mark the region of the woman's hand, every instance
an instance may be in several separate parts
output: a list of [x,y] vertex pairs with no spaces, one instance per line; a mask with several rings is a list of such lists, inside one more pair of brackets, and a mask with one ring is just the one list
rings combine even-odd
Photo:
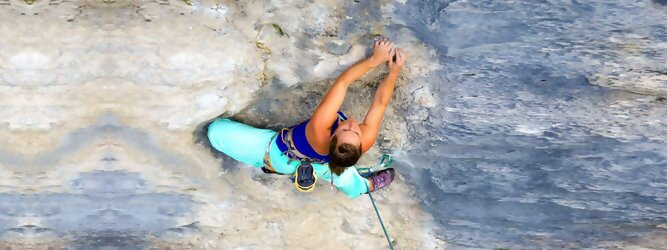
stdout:
[[390,73],[399,73],[402,68],[404,65],[407,59],[407,55],[404,50],[399,48],[400,49],[394,49],[393,51],[392,58],[393,59],[388,61],[388,66]]
[[373,54],[370,59],[374,62],[375,66],[391,60],[394,49],[394,44],[387,38],[381,38],[375,41],[373,49],[374,49]]

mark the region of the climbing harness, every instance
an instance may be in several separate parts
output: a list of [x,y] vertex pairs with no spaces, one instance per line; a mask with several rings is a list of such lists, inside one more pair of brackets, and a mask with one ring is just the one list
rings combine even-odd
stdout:
[[274,168],[272,166],[270,160],[270,148],[273,141],[277,136],[279,134],[275,134],[270,140],[266,148],[265,154],[263,160],[264,165],[261,169],[264,173],[271,174],[276,174],[283,175],[280,173],[276,172]]
[[[294,184],[296,189],[302,192],[309,192],[314,190],[316,184],[318,179],[311,162],[311,158],[307,158],[304,160],[300,160],[301,162],[297,167],[296,171],[290,178]],[[271,139],[268,144],[265,153],[263,160],[264,166],[261,168],[264,173],[273,174],[277,174],[282,175],[284,174],[276,172],[272,165],[270,161],[270,148],[273,141],[277,136],[278,134],[277,132]],[[288,150],[287,154],[290,159],[290,162],[298,159],[291,157]],[[289,143],[286,145],[292,145],[290,140],[288,138]],[[290,138],[291,140],[291,133]]]
[[[295,143],[293,134],[296,129],[302,126],[306,126],[305,122],[288,128],[282,128],[279,132],[280,137],[281,141],[277,141],[279,147],[288,158],[292,160],[303,161],[309,161],[312,163],[318,163],[323,164],[327,162],[327,158],[316,158],[310,157],[300,151],[297,147],[297,143]],[[348,119],[344,113],[339,111],[338,113],[338,120],[333,124],[339,124],[339,123]],[[280,145],[284,145],[285,148],[280,147]],[[333,127],[331,132],[333,135]]]
[[284,143],[287,147],[287,151],[283,152],[286,156],[292,160],[303,161],[309,161],[313,163],[324,163],[324,161],[319,159],[312,158],[305,155],[299,151],[293,141],[292,136],[294,128],[292,127],[290,128],[284,128],[279,132]]
[[[302,123],[288,128],[284,128],[279,131],[277,135],[280,135],[281,141],[276,141],[280,150],[281,148],[281,153],[289,158],[288,163],[289,165],[293,161],[298,161],[300,162],[294,174],[290,178],[294,184],[297,190],[304,192],[309,192],[314,190],[318,179],[316,174],[312,165],[313,163],[326,164],[328,159],[324,158],[316,158],[310,157],[299,151],[294,141],[293,134],[296,128],[303,125],[305,123]],[[348,118],[342,112],[338,112],[338,117],[337,124],[342,120],[346,120]],[[279,145],[283,145],[287,148],[283,148]],[[276,171],[264,171],[270,173]],[[332,187],[333,185],[333,176],[332,178]],[[268,148],[267,150],[267,156],[268,154]]]
[[318,179],[313,167],[312,168],[312,163],[323,163],[323,161],[305,156],[305,155],[298,151],[292,139],[293,128],[288,128],[290,129],[283,128],[280,132],[284,143],[288,148],[286,152],[282,152],[289,158],[288,164],[294,161],[299,161],[301,162],[297,167],[295,174],[291,178],[292,181],[296,189],[302,192],[310,192],[314,189]]

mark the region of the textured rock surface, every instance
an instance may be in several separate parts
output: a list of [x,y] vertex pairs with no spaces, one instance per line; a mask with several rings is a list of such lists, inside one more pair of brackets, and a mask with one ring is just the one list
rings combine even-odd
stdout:
[[[338,72],[370,53],[369,46],[377,35],[387,35],[410,54],[379,136],[378,145],[361,161],[370,165],[381,152],[394,152],[400,179],[390,189],[377,195],[382,215],[399,249],[480,248],[606,248],[665,249],[667,216],[667,116],[665,74],[667,10],[664,1],[403,1],[72,1],[30,1],[0,0],[0,141],[0,227],[2,244],[18,248],[55,246],[85,247],[266,248],[385,249],[385,242],[367,198],[351,200],[322,188],[308,196],[293,191],[288,180],[265,175],[208,151],[201,128],[217,115],[230,116],[253,125],[280,128],[306,118]],[[385,73],[381,67],[365,76],[352,88],[342,109],[361,119],[374,89]]]
[[[255,169],[240,167],[232,160],[215,158],[201,139],[201,126],[218,115],[246,117],[247,122],[265,126],[291,125],[306,117],[335,74],[369,54],[369,44],[383,29],[371,21],[348,32],[340,31],[348,7],[336,1],[314,3],[310,1],[228,1],[224,2],[138,1],[37,1],[28,3],[11,0],[0,4],[0,137],[4,143],[0,146],[0,245],[18,248],[75,247],[117,247],[122,249],[159,247],[211,249],[254,248],[383,249],[387,246],[366,196],[353,200],[329,190],[324,184],[313,194],[297,193],[286,178],[265,176]],[[392,190],[376,196],[399,248],[416,249],[428,240],[434,248],[445,244],[430,234],[432,226],[408,186],[399,179]],[[350,112],[359,117],[372,89],[382,76],[379,69],[360,83]],[[262,107],[260,100],[271,100],[271,96],[285,98]],[[400,119],[384,125],[407,129]],[[405,137],[387,138],[394,144],[406,144]],[[292,96],[307,99],[309,106],[294,102]],[[376,149],[365,161],[372,163],[379,153]],[[390,118],[399,117],[398,111],[389,111]]]

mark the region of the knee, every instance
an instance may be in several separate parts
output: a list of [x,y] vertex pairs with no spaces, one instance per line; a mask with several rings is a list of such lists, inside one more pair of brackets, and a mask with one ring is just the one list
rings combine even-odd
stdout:
[[210,142],[213,138],[216,132],[217,129],[218,131],[217,127],[219,127],[218,119],[215,120],[208,124],[207,129],[207,136]]
[[227,122],[231,121],[227,119],[216,119],[208,125],[208,127],[207,136],[211,145],[215,148],[220,151],[222,151],[222,141],[221,141],[224,137],[223,132],[225,131],[224,127]]

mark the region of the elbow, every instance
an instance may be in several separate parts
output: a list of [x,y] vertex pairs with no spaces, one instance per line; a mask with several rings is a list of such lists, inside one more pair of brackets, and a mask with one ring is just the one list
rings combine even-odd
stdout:
[[389,103],[391,99],[391,95],[386,93],[377,93],[374,99],[374,104],[381,105],[382,107],[386,107]]
[[379,107],[386,108],[388,106],[390,99],[386,98],[378,98],[374,101],[374,105],[377,105]]
[[390,100],[384,100],[379,103],[381,106],[382,107],[386,109],[386,108],[389,104]]
[[333,86],[342,86],[346,88],[348,88],[349,87],[351,83],[348,82],[344,80],[339,77],[339,78],[336,79]]

